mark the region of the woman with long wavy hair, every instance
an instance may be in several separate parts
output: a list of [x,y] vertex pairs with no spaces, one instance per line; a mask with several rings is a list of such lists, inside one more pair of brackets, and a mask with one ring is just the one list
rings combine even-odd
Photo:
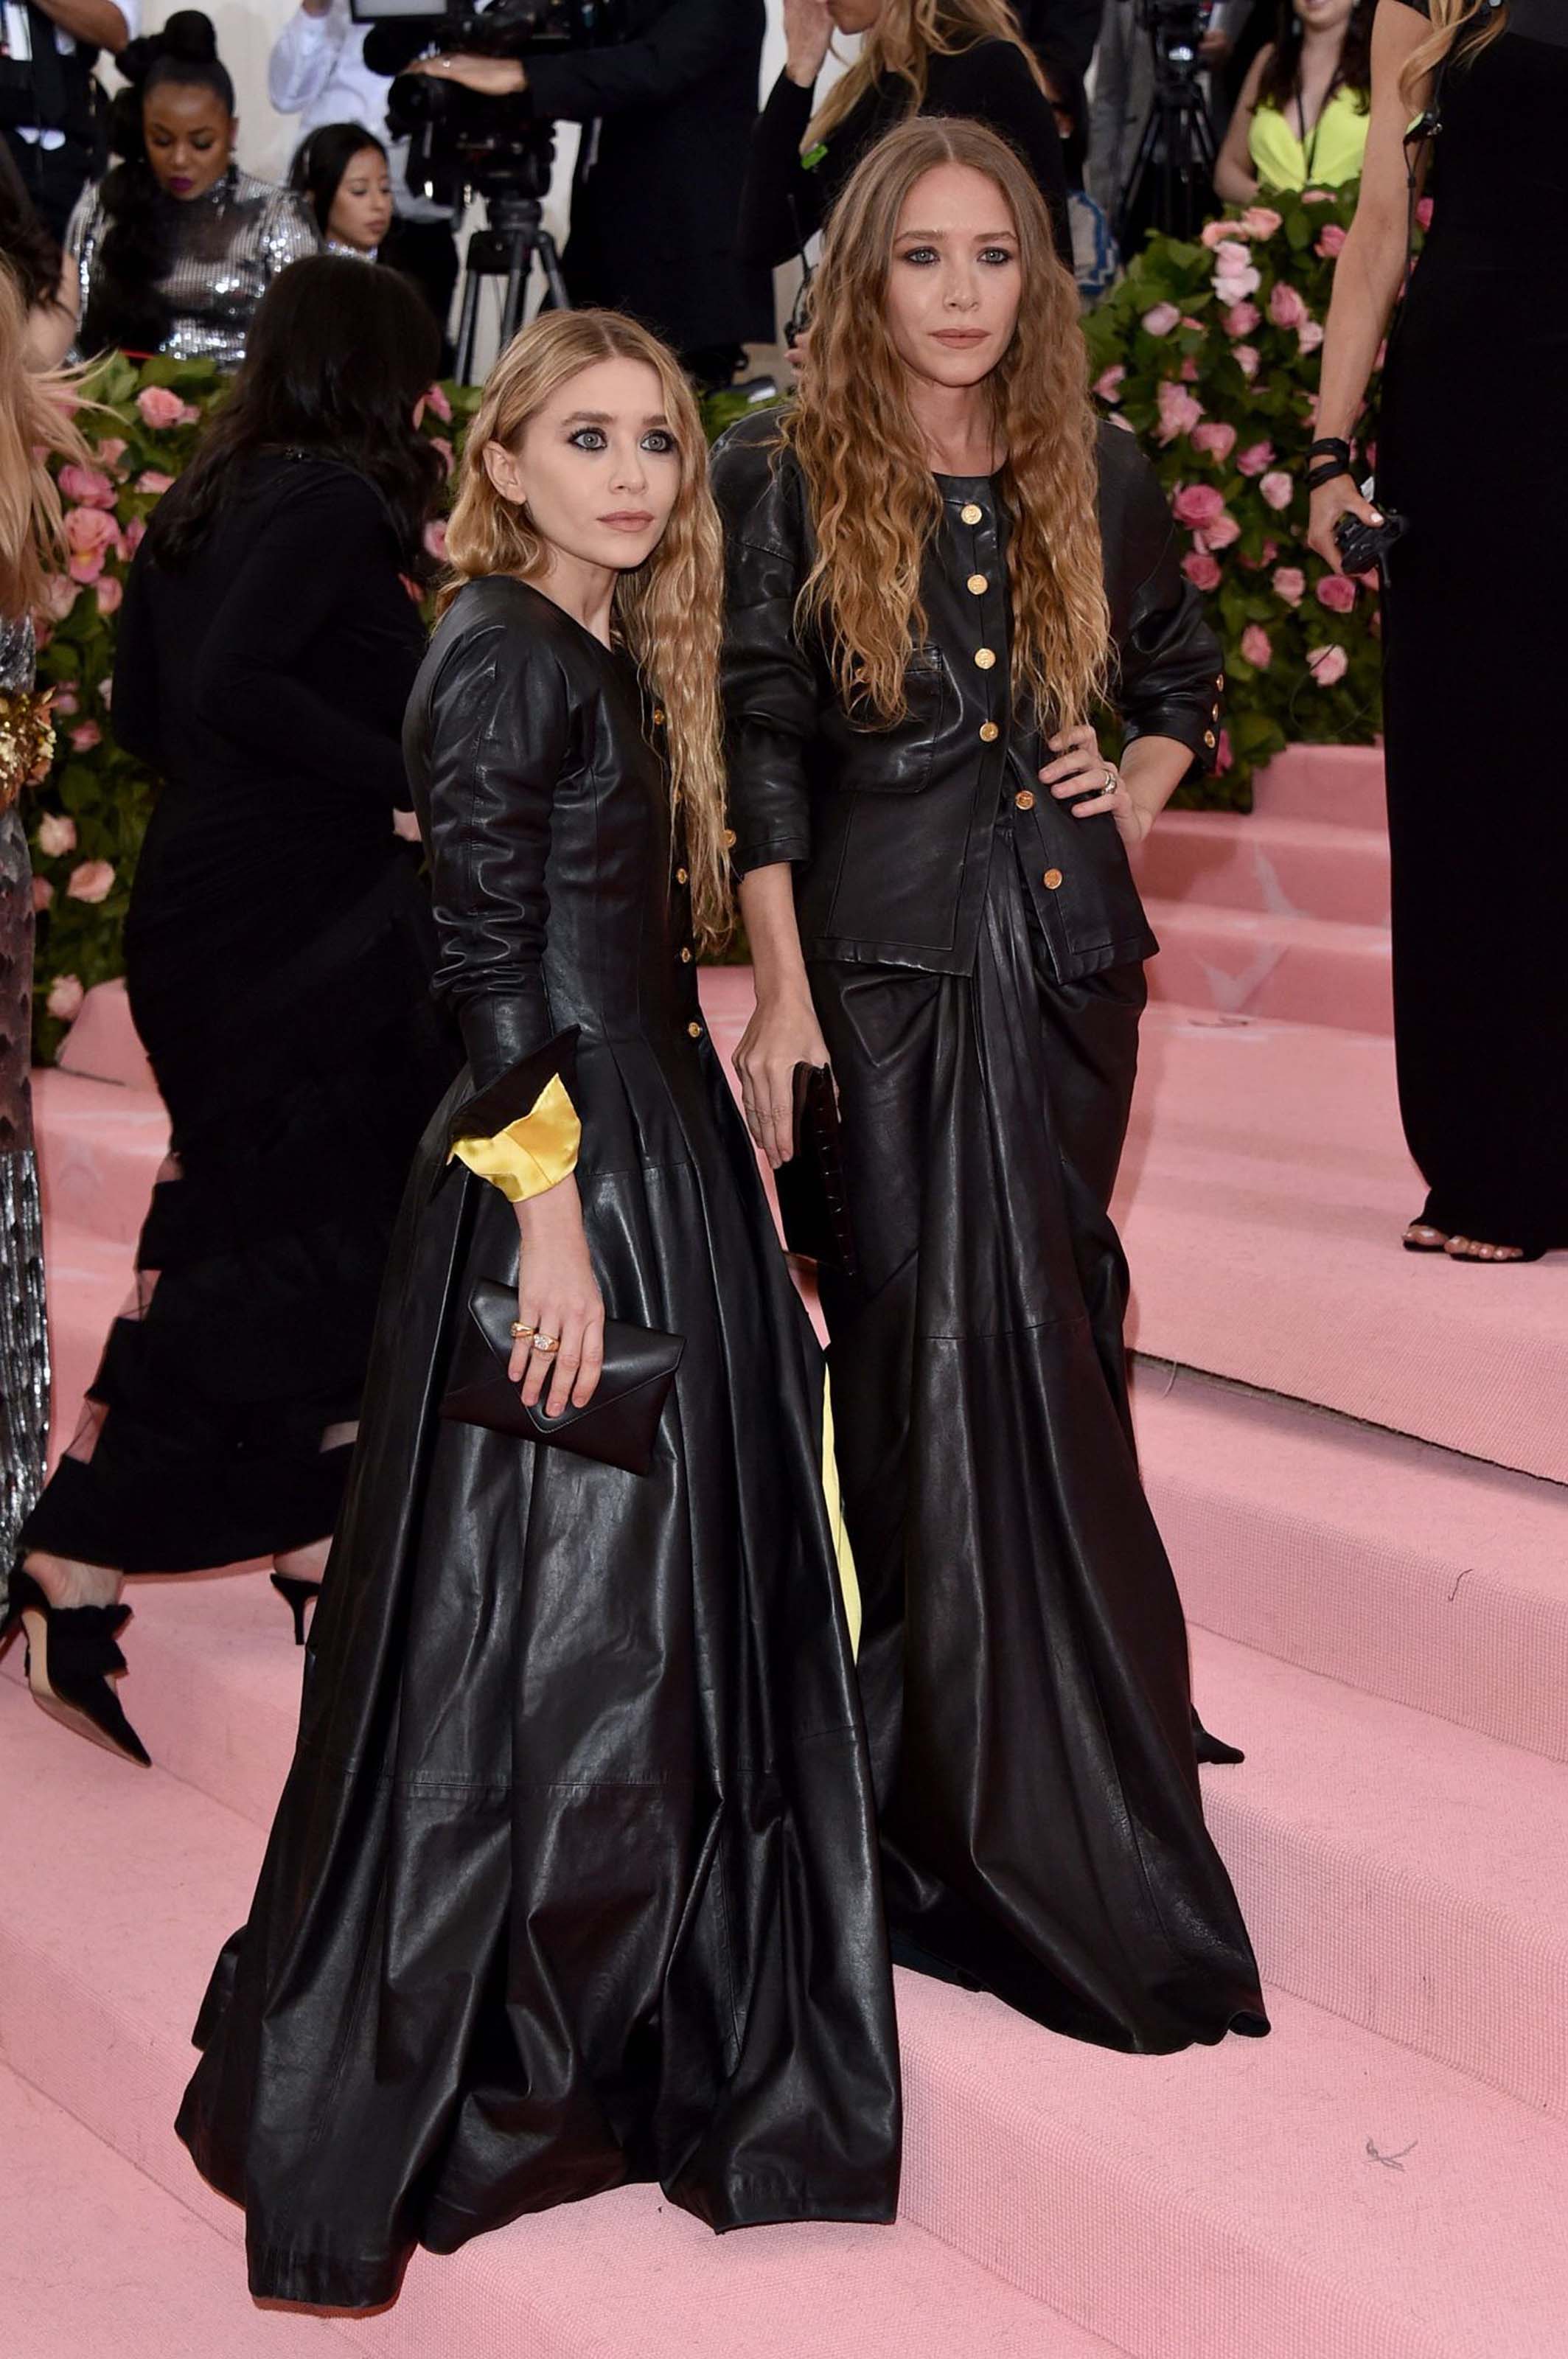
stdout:
[[[586,311],[537,321],[501,356],[470,433],[447,544],[454,579],[409,708],[405,745],[433,874],[441,993],[459,1016],[469,1060],[416,1159],[386,1291],[354,1482],[313,1631],[300,1738],[248,1924],[214,1974],[180,2127],[204,2176],[247,2206],[252,2289],[260,2297],[355,2309],[388,2300],[414,2243],[444,2252],[521,2213],[642,2179],[718,2229],[783,2219],[891,2219],[898,2169],[898,2066],[867,1765],[855,1697],[846,1596],[823,1488],[822,1359],[779,1252],[754,1157],[702,1024],[693,952],[729,923],[717,672],[723,560],[698,408],[670,352],[618,314]],[[571,1447],[630,1414],[626,1355],[653,1350],[680,1364],[635,1452],[603,1462]],[[467,1395],[487,1382],[504,1429],[532,1404],[561,1429],[496,1430]]]
[[[1375,513],[1357,485],[1373,455],[1354,453],[1363,395],[1388,332],[1377,462],[1377,495],[1407,521],[1385,581],[1385,747],[1391,863],[1394,1038],[1405,1137],[1428,1194],[1402,1236],[1406,1250],[1496,1268],[1568,1248],[1568,955],[1559,884],[1568,862],[1568,803],[1542,751],[1542,716],[1532,684],[1556,676],[1568,630],[1568,457],[1563,394],[1568,361],[1568,8],[1559,0],[1381,0],[1374,25],[1371,124],[1356,214],[1335,269],[1310,473],[1312,546],[1334,565],[1340,519]],[[1432,226],[1402,306],[1414,168],[1434,201]]]
[[[787,60],[754,129],[751,157],[741,203],[737,245],[744,256],[777,266],[798,255],[819,232],[858,162],[890,127],[913,115],[974,117],[1008,139],[1027,162],[1048,207],[1056,250],[1070,269],[1073,265],[1066,161],[1045,75],[1007,0],[783,0]],[[858,54],[818,105],[815,89],[835,33],[862,37]]]
[[[896,130],[859,166],[831,223],[820,277],[811,364],[797,408],[732,429],[714,467],[730,546],[725,679],[735,853],[758,1001],[736,1059],[752,1132],[776,1166],[790,1159],[797,1069],[830,1066],[838,1094],[849,1240],[818,1264],[829,1331],[845,1510],[865,1605],[860,1659],[896,1958],[984,1986],[1049,2026],[1117,2048],[1160,2051],[1267,2027],[1247,1932],[1201,1815],[1182,1612],[1137,1469],[1123,1358],[1127,1270],[1107,1211],[1127,1118],[1150,938],[1126,856],[1217,736],[1217,647],[1181,575],[1169,511],[1131,437],[1094,424],[1073,280],[1053,256],[1043,202],[1013,151],[977,125],[921,120]],[[1122,715],[1120,760],[1101,754],[1092,716],[1107,697]]]

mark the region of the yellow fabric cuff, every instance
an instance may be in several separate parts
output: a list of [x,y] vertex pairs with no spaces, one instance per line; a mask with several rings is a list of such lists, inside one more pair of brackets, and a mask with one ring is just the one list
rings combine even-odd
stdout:
[[545,1191],[573,1170],[578,1159],[582,1126],[565,1085],[558,1074],[547,1083],[528,1113],[492,1137],[463,1137],[454,1142],[446,1159],[461,1159],[468,1169],[497,1187],[514,1204]]

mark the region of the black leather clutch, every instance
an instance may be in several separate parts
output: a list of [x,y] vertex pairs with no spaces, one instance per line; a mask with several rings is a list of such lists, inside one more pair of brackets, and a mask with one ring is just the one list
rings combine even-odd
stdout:
[[506,1372],[513,1347],[511,1325],[517,1315],[517,1288],[481,1279],[472,1288],[467,1322],[455,1356],[452,1388],[440,1403],[440,1416],[561,1448],[643,1476],[649,1471],[657,1429],[684,1350],[684,1338],[615,1321],[605,1321],[603,1372],[592,1401],[551,1418],[539,1404],[526,1407]]
[[800,1063],[794,1071],[794,1154],[774,1174],[786,1245],[790,1254],[817,1262],[819,1269],[847,1277],[855,1275],[856,1261],[844,1177],[839,1112],[830,1067]]

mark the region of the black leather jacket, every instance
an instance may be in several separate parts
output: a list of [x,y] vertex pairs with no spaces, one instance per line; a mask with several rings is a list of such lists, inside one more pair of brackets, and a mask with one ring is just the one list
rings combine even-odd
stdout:
[[[803,480],[791,453],[778,451],[776,420],[758,414],[733,427],[714,451],[713,484],[727,531],[729,599],[723,674],[736,864],[740,874],[779,861],[795,863],[798,915],[805,956],[971,973],[995,835],[1007,817],[1057,973],[1063,981],[1149,955],[1156,947],[1113,819],[1075,820],[1037,780],[1047,756],[1034,712],[1015,711],[1008,690],[1007,517],[995,479],[942,478],[944,521],[929,551],[921,582],[930,636],[909,659],[907,716],[891,729],[853,726],[837,696],[825,647],[796,635],[795,605],[813,557]],[[1115,653],[1115,696],[1128,741],[1144,734],[1171,737],[1190,747],[1199,766],[1211,764],[1217,744],[1221,650],[1181,569],[1178,536],[1158,483],[1129,433],[1109,426],[1100,430],[1100,513]]]

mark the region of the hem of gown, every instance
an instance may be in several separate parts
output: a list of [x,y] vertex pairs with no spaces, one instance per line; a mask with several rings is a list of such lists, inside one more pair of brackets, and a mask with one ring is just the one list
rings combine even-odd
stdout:
[[1477,1222],[1457,1216],[1439,1189],[1431,1189],[1419,1219],[1424,1224],[1442,1229],[1446,1234],[1471,1237],[1482,1242],[1516,1247],[1527,1255],[1539,1255],[1568,1247],[1568,1228],[1557,1238],[1517,1222],[1505,1213],[1493,1220],[1489,1214]]
[[[1202,1983],[1204,2005],[1194,2004],[1187,2018],[1171,2023],[1169,2036],[1130,2025],[1116,2025],[1105,2017],[1091,2021],[1088,2009],[1061,2004],[1060,1989],[1044,1973],[986,1973],[973,1964],[962,1966],[934,1951],[898,1928],[889,1929],[894,1963],[931,1979],[990,1996],[1051,2033],[1125,2054],[1162,2055],[1180,2053],[1193,2046],[1216,2046],[1227,2037],[1264,2038],[1272,2028],[1259,1992],[1234,1989],[1217,2004],[1213,1981],[1195,1967],[1190,1970],[1193,1985]],[[1168,2000],[1168,2012],[1176,2016],[1180,2010]],[[1167,1985],[1174,1995],[1181,1984]]]

